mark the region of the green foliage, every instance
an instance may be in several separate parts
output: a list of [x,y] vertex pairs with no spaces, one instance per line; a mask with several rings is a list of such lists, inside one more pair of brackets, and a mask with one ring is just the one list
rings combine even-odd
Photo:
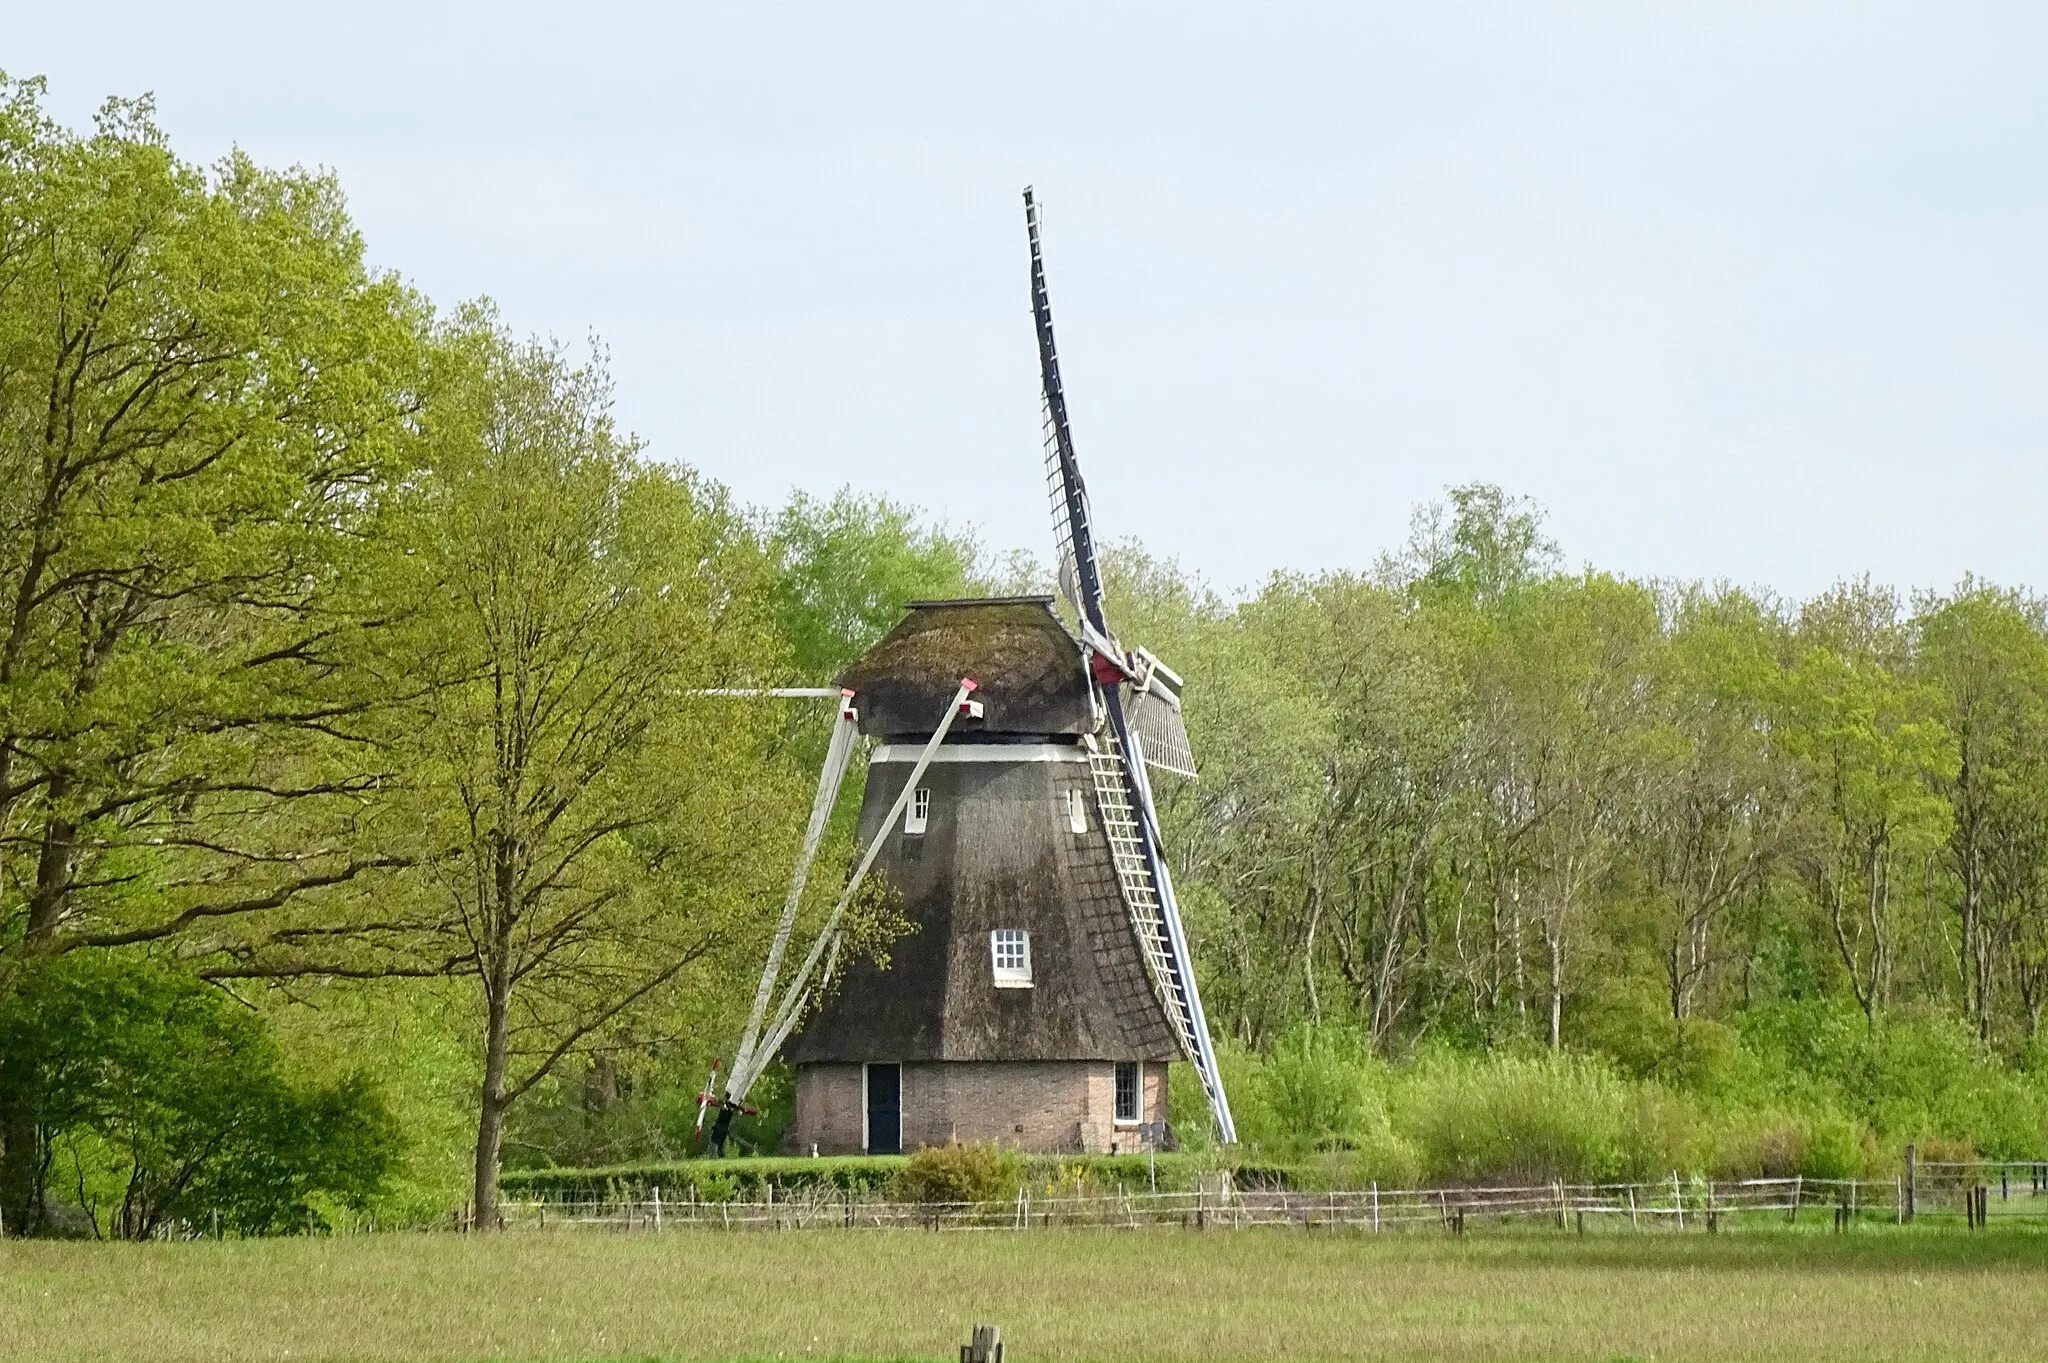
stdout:
[[0,656],[0,951],[161,939],[206,920],[216,952],[233,946],[242,919],[378,867],[362,841],[361,783],[374,774],[360,721],[372,698],[353,662],[380,607],[362,599],[354,571],[387,489],[410,467],[406,423],[419,373],[422,308],[394,278],[371,275],[331,177],[264,170],[237,152],[207,172],[175,157],[147,101],[108,101],[85,136],[57,126],[41,112],[41,83],[0,81],[0,472],[0,593],[12,604]]
[[1017,1154],[986,1143],[955,1143],[921,1148],[908,1156],[890,1191],[905,1200],[928,1203],[991,1202],[1014,1196],[1021,1182],[1022,1166]]
[[1453,1182],[1578,1180],[1611,1179],[1625,1172],[1630,1161],[1630,1095],[1626,1085],[1598,1062],[1567,1056],[1496,1057],[1488,1059],[1443,1055],[1426,1057],[1406,1076],[1395,1098],[1399,1129],[1424,1150],[1429,1177]]
[[1368,1055],[1354,1033],[1339,1028],[1316,1028],[1299,1023],[1278,1039],[1258,1072],[1257,1094],[1265,1111],[1288,1137],[1311,1148],[1326,1149],[1352,1146],[1362,1137],[1386,1127],[1386,1118],[1368,1070]]
[[46,1196],[74,1192],[93,1232],[143,1239],[170,1225],[246,1234],[290,1232],[313,1224],[323,1203],[357,1208],[376,1195],[397,1159],[400,1134],[371,1077],[355,1073],[325,1087],[293,1083],[259,1018],[220,991],[179,972],[141,962],[80,953],[27,967],[0,1012],[0,1110],[32,1122],[46,1142]]
[[[782,1195],[821,1188],[875,1197],[898,1196],[911,1156],[864,1156],[696,1159],[590,1168],[509,1169],[502,1178],[507,1195],[557,1201],[648,1197],[650,1188],[661,1187],[665,1199],[695,1195],[699,1200],[760,1199],[770,1184]],[[1302,1181],[1303,1166],[1238,1151],[1225,1156],[1206,1153],[1170,1153],[1155,1155],[1021,1155],[1006,1151],[998,1165],[1013,1168],[1015,1182],[1033,1190],[1085,1189],[1096,1193],[1119,1188],[1135,1191],[1155,1184],[1162,1191],[1190,1190],[1202,1176],[1230,1168],[1242,1185],[1284,1187]]]
[[766,539],[777,569],[774,593],[780,631],[788,646],[793,674],[807,684],[826,684],[896,623],[907,600],[970,596],[977,549],[971,539],[920,525],[913,509],[843,490],[824,503],[799,491],[776,515]]

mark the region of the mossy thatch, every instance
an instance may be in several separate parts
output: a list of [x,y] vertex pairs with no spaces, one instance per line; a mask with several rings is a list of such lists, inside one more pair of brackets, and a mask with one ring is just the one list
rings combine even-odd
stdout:
[[863,734],[908,738],[933,732],[962,677],[976,680],[984,717],[956,722],[948,741],[971,741],[979,735],[1008,738],[1071,737],[1094,731],[1097,723],[1078,644],[1052,612],[1050,596],[913,602],[905,619],[842,675],[839,684],[855,692]]

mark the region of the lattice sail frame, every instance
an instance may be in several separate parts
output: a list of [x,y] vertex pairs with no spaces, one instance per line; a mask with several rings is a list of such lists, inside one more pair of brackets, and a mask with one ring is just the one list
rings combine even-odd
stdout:
[[[1166,864],[1148,775],[1147,738],[1124,708],[1122,685],[1108,676],[1096,676],[1110,723],[1109,745],[1090,750],[1101,825],[1109,837],[1121,891],[1154,988],[1183,1051],[1203,1086],[1220,1141],[1235,1142],[1234,1124],[1198,992],[1191,957]],[[1141,650],[1135,659],[1125,655],[1106,629],[1089,503],[1072,446],[1045,282],[1036,203],[1029,188],[1024,193],[1031,258],[1031,291],[1041,366],[1048,488],[1052,503],[1061,590],[1075,611],[1086,653],[1095,654],[1134,687],[1133,705],[1155,734],[1168,769],[1194,773],[1176,693],[1163,684],[1177,679]],[[1156,682],[1161,693],[1146,699]]]

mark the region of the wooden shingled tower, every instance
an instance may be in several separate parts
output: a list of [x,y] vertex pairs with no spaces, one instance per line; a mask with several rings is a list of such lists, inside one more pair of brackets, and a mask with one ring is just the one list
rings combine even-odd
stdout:
[[[837,697],[841,706],[795,875],[742,1038],[721,1092],[716,1077],[700,1098],[699,1126],[716,1109],[711,1145],[721,1149],[732,1117],[767,1064],[780,1053],[796,1068],[796,1115],[787,1142],[800,1153],[888,1152],[955,1141],[992,1141],[1030,1151],[1147,1151],[1165,1146],[1168,1064],[1190,1064],[1221,1141],[1235,1138],[1160,837],[1150,772],[1196,775],[1180,708],[1181,679],[1144,649],[1124,650],[1106,621],[1088,496],[1074,454],[1044,278],[1037,207],[1026,190],[1032,295],[1043,384],[1046,469],[1065,618],[1050,596],[911,602],[904,619],[830,687],[768,694]],[[864,853],[801,961],[784,981],[808,873],[854,750],[873,743],[857,830]],[[839,965],[845,909],[870,871],[893,888],[910,930],[889,945],[887,961]]]

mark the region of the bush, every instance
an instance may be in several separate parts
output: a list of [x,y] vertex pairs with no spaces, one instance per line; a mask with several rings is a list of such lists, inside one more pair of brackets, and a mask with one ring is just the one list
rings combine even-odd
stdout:
[[360,1075],[327,1087],[296,1085],[284,1074],[282,1056],[258,1017],[210,985],[169,968],[82,951],[25,969],[0,1014],[0,1112],[34,1123],[45,1143],[40,1177],[57,1179],[32,1189],[31,1230],[53,1186],[73,1195],[91,1233],[143,1239],[172,1224],[242,1234],[290,1232],[323,1222],[323,1208],[359,1208],[377,1193],[397,1161],[400,1134],[376,1087]]
[[1756,1009],[1742,1019],[1742,1043],[1757,1056],[1766,1084],[1757,1098],[1816,1117],[1836,1113],[1856,1122],[1886,1147],[1929,1138],[1968,1142],[1989,1159],[2029,1159],[2048,1154],[2043,1138],[2044,1092],[2038,1078],[2008,1070],[1987,1053],[1961,1021],[1937,1016],[1881,1016],[1873,1026],[1856,1007],[1803,1000]]
[[1251,1114],[1257,1139],[1275,1149],[1335,1151],[1355,1149],[1386,1133],[1388,1115],[1374,1083],[1373,1065],[1360,1038],[1351,1030],[1298,1024],[1280,1037],[1255,1073],[1252,1085],[1256,1104]]
[[1015,1154],[985,1143],[951,1144],[922,1148],[910,1155],[894,1183],[893,1193],[905,1200],[924,1203],[960,1203],[993,1202],[1014,1197],[1021,1183],[1021,1159]]
[[1581,1181],[1619,1177],[1630,1160],[1631,1110],[1629,1087],[1601,1062],[1570,1056],[1476,1058],[1438,1054],[1415,1063],[1396,1086],[1395,1129],[1416,1145],[1428,1178],[1451,1183],[1532,1182],[1558,1178]]

